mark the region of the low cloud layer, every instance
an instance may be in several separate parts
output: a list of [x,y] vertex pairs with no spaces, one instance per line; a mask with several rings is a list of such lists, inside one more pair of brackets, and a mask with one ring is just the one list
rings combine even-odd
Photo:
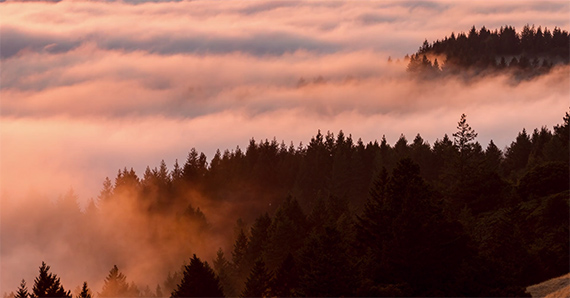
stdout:
[[[458,79],[422,81],[411,78],[405,71],[404,55],[414,53],[424,40],[440,39],[452,32],[468,31],[473,25],[492,29],[511,24],[519,30],[526,24],[568,30],[570,5],[567,1],[543,2],[467,3],[452,1],[343,2],[309,1],[192,1],[170,2],[153,1],[107,2],[103,1],[19,2],[0,2],[1,33],[0,52],[2,67],[0,75],[0,155],[1,199],[4,207],[40,192],[42,200],[52,200],[72,187],[78,194],[81,205],[90,197],[96,197],[106,176],[114,178],[119,168],[132,167],[140,174],[148,164],[154,168],[163,158],[171,168],[176,158],[182,163],[192,146],[212,157],[216,149],[245,148],[250,138],[266,139],[306,144],[318,130],[337,132],[341,130],[368,143],[385,136],[392,145],[402,133],[410,140],[418,133],[430,143],[454,131],[460,115],[466,113],[470,124],[479,134],[479,140],[484,146],[492,139],[503,149],[523,130],[559,124],[569,105],[569,67],[556,67],[548,75],[517,83],[507,76],[494,76],[468,82]],[[2,261],[0,292],[16,289],[21,277],[27,277],[37,270],[34,266],[12,275],[7,271],[13,262]],[[42,254],[34,251],[33,265],[41,262]]]

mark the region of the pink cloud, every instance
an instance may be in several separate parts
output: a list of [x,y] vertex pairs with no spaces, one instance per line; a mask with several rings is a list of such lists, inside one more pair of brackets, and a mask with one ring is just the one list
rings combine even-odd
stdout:
[[[211,158],[217,149],[245,148],[250,139],[274,139],[306,144],[318,130],[342,131],[366,142],[379,140],[384,134],[392,145],[403,132],[410,141],[418,133],[432,144],[436,139],[453,132],[461,113],[465,113],[484,147],[491,138],[502,148],[510,143],[522,128],[530,129],[558,124],[568,107],[569,67],[556,68],[548,75],[515,84],[504,76],[489,77],[467,83],[454,79],[419,81],[407,76],[405,63],[387,62],[388,55],[395,60],[416,51],[424,39],[435,40],[453,32],[468,31],[472,25],[494,29],[507,24],[520,28],[526,24],[568,28],[570,5],[566,2],[509,2],[501,3],[441,1],[429,2],[295,2],[187,1],[133,5],[122,2],[63,1],[55,4],[40,2],[0,2],[2,45],[0,152],[0,168],[2,205],[25,199],[33,190],[44,195],[29,200],[53,200],[73,186],[82,202],[97,195],[104,177],[114,178],[118,168],[132,167],[140,174],[148,164],[154,168],[163,158],[170,168],[176,159],[182,164],[191,147],[204,152]],[[1,288],[15,288],[21,277],[2,274]],[[2,264],[2,272],[16,264],[16,256],[10,256]],[[38,249],[29,246],[21,251],[39,258]]]

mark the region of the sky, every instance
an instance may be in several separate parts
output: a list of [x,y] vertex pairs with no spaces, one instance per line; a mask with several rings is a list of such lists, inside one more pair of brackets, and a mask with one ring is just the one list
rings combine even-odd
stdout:
[[[411,141],[418,133],[431,144],[454,131],[462,113],[466,113],[468,122],[479,134],[478,141],[485,147],[491,139],[501,148],[508,146],[520,131],[559,124],[570,105],[569,67],[554,68],[549,75],[517,83],[504,75],[468,81],[453,79],[425,81],[412,78],[405,70],[404,55],[416,52],[425,39],[431,41],[483,26],[493,30],[509,24],[519,30],[526,24],[569,30],[570,2],[534,1],[346,1],[65,1],[0,2],[0,200],[4,209],[25,200],[54,200],[73,187],[81,204],[98,195],[105,177],[114,179],[119,169],[133,167],[141,176],[146,166],[157,167],[162,159],[171,169],[176,159],[182,164],[192,147],[212,158],[216,150],[245,149],[251,138],[307,144],[318,130],[336,133],[341,130],[366,143],[385,137],[393,145],[402,133]],[[8,277],[3,273],[0,292]]]
[[431,144],[437,139],[452,133],[461,114],[465,113],[484,147],[492,138],[502,149],[509,144],[520,130],[559,124],[568,106],[568,69],[558,69],[548,76],[515,85],[503,76],[466,83],[458,81],[424,82],[411,79],[405,71],[405,63],[397,63],[404,55],[414,53],[425,39],[433,41],[455,32],[466,32],[473,26],[494,29],[507,24],[519,29],[526,24],[567,30],[570,19],[569,2],[527,2],[387,1],[186,1],[175,2],[111,1],[11,2],[1,2],[0,151],[1,192],[3,197],[17,198],[36,191],[55,197],[73,187],[82,202],[97,195],[105,177],[115,178],[118,169],[131,166],[140,174],[146,166],[156,167],[162,159],[171,167],[177,158],[182,163],[193,146],[211,158],[217,150],[244,148],[251,138],[306,144],[319,130],[337,133],[341,130],[366,143],[384,136],[392,145],[402,133],[410,140],[418,133]]

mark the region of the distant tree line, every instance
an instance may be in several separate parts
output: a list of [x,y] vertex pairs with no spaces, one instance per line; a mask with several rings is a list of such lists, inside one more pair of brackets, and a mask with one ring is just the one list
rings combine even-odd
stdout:
[[[133,170],[121,169],[113,183],[107,178],[97,204],[91,203],[92,210],[104,209],[106,203],[131,197],[142,212],[169,214],[179,222],[210,231],[212,224],[204,213],[190,204],[189,190],[197,191],[210,200],[232,202],[263,202],[263,207],[244,214],[236,224],[233,247],[226,251],[220,248],[211,264],[193,255],[188,264],[168,275],[154,291],[129,283],[115,265],[107,277],[101,292],[92,294],[85,283],[79,297],[163,297],[220,296],[235,297],[320,296],[482,296],[491,297],[526,296],[524,287],[569,272],[569,156],[570,116],[567,112],[562,123],[551,130],[545,127],[528,132],[524,129],[503,152],[491,141],[484,149],[476,140],[477,134],[462,114],[455,133],[429,144],[418,134],[410,143],[403,134],[392,147],[385,138],[365,144],[340,131],[337,135],[317,133],[306,146],[295,146],[268,140],[257,142],[252,139],[244,152],[239,147],[232,151],[217,152],[209,163],[205,155],[192,149],[182,167],[177,162],[170,171],[162,161],[158,168],[147,168],[141,180]],[[23,281],[15,297],[72,297],[43,263],[31,294]],[[174,237],[187,237],[182,231]]]
[[408,71],[429,76],[465,73],[466,68],[477,74],[495,73],[499,71],[510,71],[521,78],[534,76],[547,73],[554,64],[568,64],[570,60],[570,37],[567,31],[556,27],[551,31],[547,28],[526,25],[519,33],[511,26],[507,26],[491,31],[484,26],[477,30],[474,25],[467,34],[462,32],[456,35],[452,33],[449,37],[429,43],[426,39],[416,54],[408,56]]

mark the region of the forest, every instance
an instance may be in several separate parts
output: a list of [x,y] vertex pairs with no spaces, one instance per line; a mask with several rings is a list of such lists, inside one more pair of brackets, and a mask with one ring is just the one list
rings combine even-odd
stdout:
[[[148,168],[141,178],[133,170],[121,169],[114,180],[106,179],[98,199],[81,212],[72,193],[68,194],[51,210],[61,219],[45,229],[57,229],[72,224],[85,237],[74,240],[77,249],[92,249],[96,254],[99,239],[113,239],[114,230],[97,228],[96,222],[113,222],[111,226],[154,225],[157,218],[170,221],[164,230],[145,228],[143,234],[154,242],[171,235],[180,239],[192,238],[183,231],[201,234],[220,233],[208,215],[193,205],[197,193],[211,201],[248,202],[252,207],[234,225],[233,243],[227,250],[211,246],[216,255],[209,261],[199,257],[190,246],[179,248],[188,255],[171,263],[178,265],[153,287],[139,287],[113,264],[101,290],[95,292],[85,283],[76,289],[76,297],[146,297],[233,296],[250,297],[299,296],[525,296],[525,286],[569,272],[569,126],[570,114],[566,113],[561,124],[549,129],[545,127],[528,132],[524,128],[503,152],[492,141],[484,148],[476,140],[477,134],[462,114],[455,134],[436,140],[432,146],[417,135],[410,143],[403,134],[392,147],[384,140],[365,144],[340,131],[337,135],[317,133],[306,146],[295,146],[268,140],[257,142],[252,139],[244,152],[239,147],[231,151],[217,152],[209,164],[206,157],[192,149],[183,165],[175,164],[170,171],[162,161],[159,167]],[[31,289],[24,280],[13,297],[72,297],[47,264],[43,263]],[[167,259],[158,248],[153,257]],[[143,214],[138,218],[128,217],[129,213]],[[131,204],[118,203],[132,199]]]
[[[39,272],[33,281],[25,279],[4,298],[69,297],[272,297],[287,296],[337,297],[423,296],[531,297],[524,289],[528,286],[569,272],[570,172],[570,115],[567,111],[558,125],[521,131],[504,150],[493,143],[479,144],[477,130],[469,125],[466,114],[460,115],[455,132],[429,143],[419,133],[410,140],[403,135],[392,145],[385,138],[367,143],[348,134],[317,131],[307,144],[251,139],[246,148],[218,151],[210,158],[192,148],[183,161],[167,166],[164,160],[140,173],[125,167],[114,177],[103,179],[101,192],[82,209],[72,189],[53,203],[48,201],[22,206],[16,212],[2,215],[9,224],[3,227],[15,247],[20,247],[32,240],[46,249],[67,247],[69,268],[90,268],[109,272],[94,286],[92,277],[81,285],[66,285],[46,261],[38,264]],[[519,35],[512,26],[493,31],[483,28],[425,44],[409,60],[408,71],[428,76],[465,73],[485,74],[508,69],[521,78],[539,75],[557,64],[569,64],[569,38],[567,30],[525,26]],[[36,227],[27,218],[43,223]],[[130,268],[128,277],[121,268]]]
[[506,26],[491,31],[484,26],[477,30],[474,25],[468,33],[460,32],[457,36],[453,33],[448,37],[430,43],[426,40],[416,53],[405,57],[408,62],[407,71],[429,77],[447,75],[487,75],[504,72],[509,72],[519,79],[526,79],[548,73],[553,66],[570,63],[570,37],[567,31],[556,27],[551,31],[547,28],[526,25],[519,33],[511,26]]

